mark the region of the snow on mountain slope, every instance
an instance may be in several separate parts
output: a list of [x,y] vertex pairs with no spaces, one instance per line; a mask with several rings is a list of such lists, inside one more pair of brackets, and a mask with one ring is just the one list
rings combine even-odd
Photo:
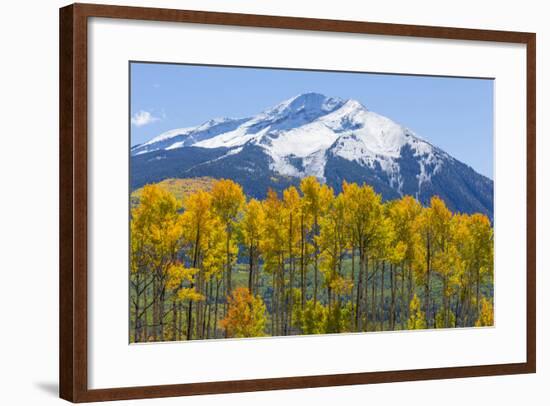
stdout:
[[[400,181],[399,168],[396,162],[404,145],[408,144],[417,156],[421,157],[421,168],[429,164],[437,171],[443,153],[405,128],[387,118],[370,111],[357,101],[330,98],[314,93],[306,93],[285,101],[245,122],[234,130],[194,143],[194,146],[205,148],[230,148],[241,147],[248,143],[262,147],[272,160],[271,167],[273,171],[282,175],[302,177],[312,175],[325,180],[324,172],[326,161],[326,153],[330,149],[332,153],[345,159],[372,168],[378,165],[387,173],[393,184],[398,187]],[[422,169],[422,175],[418,179],[419,184],[428,181],[431,175]],[[299,167],[293,163],[297,157],[302,159]]]
[[198,126],[171,130],[163,133],[142,144],[132,147],[131,154],[133,156],[160,150],[170,150],[194,145],[202,140],[211,138],[224,133],[230,132],[245,122],[250,118],[235,119],[231,118],[216,118],[208,121]]
[[[488,200],[492,182],[478,174],[446,153],[390,119],[369,110],[358,101],[328,97],[318,93],[305,93],[287,100],[254,116],[240,119],[226,118],[210,120],[198,126],[168,131],[143,144],[133,147],[130,153],[134,157],[154,152],[173,152],[186,150],[193,146],[195,152],[201,150],[213,158],[186,169],[203,176],[202,171],[214,170],[213,165],[223,173],[241,168],[246,172],[258,171],[257,164],[265,165],[272,174],[296,178],[315,175],[319,180],[336,182],[335,187],[352,172],[358,181],[374,182],[398,195],[413,194],[419,199],[426,198],[434,189],[433,178],[437,177],[436,183],[445,177],[453,176],[449,171],[457,171],[463,174],[473,172],[472,179],[464,181],[482,183]],[[327,166],[339,173],[337,177],[332,173],[327,172]],[[473,195],[470,206],[474,207],[478,202]],[[182,167],[178,162],[170,164],[175,168]],[[189,156],[187,152],[170,156]],[[249,163],[248,169],[243,166],[245,161]],[[251,157],[249,162],[243,157]]]
[[[227,118],[211,120],[199,126],[168,131],[145,143],[132,148],[131,155],[137,158],[144,171],[160,171],[147,163],[148,152],[157,159],[163,159],[164,170],[178,176],[239,176],[249,189],[259,193],[260,186],[278,187],[268,179],[282,175],[288,182],[307,176],[314,176],[336,188],[341,187],[341,182],[348,179],[372,184],[389,198],[411,194],[426,203],[433,194],[447,197],[448,203],[457,209],[467,211],[481,211],[492,215],[492,182],[399,124],[390,119],[369,110],[358,101],[327,97],[317,93],[305,93],[287,100],[252,117],[240,119]],[[177,159],[189,159],[192,147],[194,156],[211,157],[190,167]],[[258,178],[253,181],[247,174],[257,173]],[[143,171],[143,179],[153,178]]]
[[270,134],[274,135],[300,127],[308,124],[320,117],[329,113],[340,107],[344,104],[344,100],[333,98],[329,98],[317,93],[307,93],[292,98],[281,103],[261,113],[247,121],[233,131],[196,143],[195,146],[207,148],[230,147],[242,145],[250,141],[254,141],[258,142],[266,135]]

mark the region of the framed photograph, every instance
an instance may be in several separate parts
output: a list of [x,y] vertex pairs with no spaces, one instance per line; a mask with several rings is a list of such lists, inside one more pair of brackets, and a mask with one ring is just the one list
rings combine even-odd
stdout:
[[60,397],[75,402],[82,402],[527,373],[536,371],[535,278],[535,33],[526,33],[99,5],[75,4],[60,9]]

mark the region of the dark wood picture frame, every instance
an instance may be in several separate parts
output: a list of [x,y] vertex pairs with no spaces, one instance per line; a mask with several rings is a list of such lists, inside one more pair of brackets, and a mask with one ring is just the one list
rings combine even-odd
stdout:
[[[60,397],[73,402],[84,402],[284,389],[305,388],[390,382],[532,373],[536,371],[536,122],[536,37],[534,33],[513,32],[345,21],[147,8],[84,4],[74,4],[60,9],[60,254],[60,356],[59,360]],[[527,165],[526,169],[527,185],[527,231],[527,259],[526,263],[527,295],[526,362],[522,363],[342,374],[231,381],[101,389],[88,389],[87,270],[87,76],[88,21],[90,17],[174,22],[353,33],[525,44],[527,49],[527,96],[526,101],[527,123]]]

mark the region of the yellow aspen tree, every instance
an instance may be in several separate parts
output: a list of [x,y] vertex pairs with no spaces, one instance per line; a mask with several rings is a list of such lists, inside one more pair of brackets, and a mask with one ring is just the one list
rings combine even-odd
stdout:
[[475,287],[475,309],[473,318],[478,318],[481,311],[481,288],[483,283],[488,280],[492,282],[493,276],[493,252],[494,248],[493,239],[493,230],[489,219],[484,214],[476,213],[470,216],[469,226],[472,246],[471,250],[472,254],[472,264],[474,273]]
[[444,201],[437,197],[432,197],[431,202],[432,217],[434,234],[433,237],[433,258],[432,263],[433,271],[441,280],[442,284],[441,299],[441,303],[439,311],[434,315],[436,320],[436,327],[449,327],[455,322],[451,319],[450,310],[450,297],[453,292],[452,279],[456,268],[455,264],[458,260],[457,255],[458,254],[453,244],[453,240],[452,213],[447,207]]
[[402,260],[400,263],[394,262],[391,266],[392,269],[391,274],[394,284],[394,289],[397,290],[398,268],[400,268],[401,293],[400,304],[401,302],[400,315],[401,328],[405,329],[409,315],[409,305],[413,297],[415,286],[413,275],[413,268],[418,259],[420,239],[417,227],[418,224],[417,219],[423,209],[418,201],[411,196],[404,196],[403,198],[393,201],[388,211],[388,215],[392,224],[395,235],[394,244],[396,248],[399,244],[399,250],[404,248],[405,252],[398,258]]
[[[370,324],[373,330],[382,330],[385,316],[384,311],[384,294],[386,266],[389,261],[391,265],[392,255],[395,255],[392,245],[395,238],[394,235],[393,225],[388,216],[388,209],[392,202],[381,205],[380,217],[374,241],[370,244],[369,255],[374,265],[369,278],[371,282],[371,313],[370,311],[371,320]],[[378,290],[380,290],[379,298],[377,298],[378,294]],[[390,272],[394,267],[390,266]]]
[[260,244],[263,233],[264,235],[265,215],[262,204],[257,199],[251,199],[245,206],[243,216],[239,224],[240,236],[240,240],[248,254],[249,267],[248,284],[248,288],[252,295],[258,294],[257,289],[259,278],[260,252]]
[[492,301],[491,301],[484,297],[483,296],[480,302],[481,306],[481,310],[478,318],[475,324],[476,327],[493,326],[494,324],[494,313]]
[[288,263],[288,287],[285,293],[285,309],[284,320],[285,330],[284,334],[290,334],[293,324],[292,315],[293,317],[295,275],[296,265],[296,257],[299,250],[300,232],[299,222],[301,207],[301,198],[296,188],[292,186],[283,191],[283,199],[284,223],[286,244]]
[[313,299],[309,299],[306,303],[304,310],[299,312],[300,313],[297,318],[300,321],[302,333],[307,335],[314,334],[322,334],[327,332],[327,308],[320,303],[321,302],[314,303]]
[[177,260],[177,255],[181,247],[181,240],[182,226],[179,212],[180,205],[172,194],[155,185],[148,185],[143,188],[138,206],[132,212],[132,221],[141,222],[142,232],[147,233],[147,245],[141,248],[147,252],[147,267],[152,274],[152,302],[151,306],[153,311],[152,318],[152,339],[163,341],[165,332],[166,298],[166,283],[168,275],[168,270]]
[[284,278],[284,259],[286,243],[284,221],[284,217],[283,203],[275,191],[269,189],[267,196],[263,204],[265,212],[265,224],[264,229],[265,233],[261,243],[261,249],[264,261],[264,266],[267,273],[271,275],[272,285],[272,290],[270,299],[271,321],[271,331],[272,335],[281,335],[283,332],[282,325]]
[[266,317],[266,308],[260,296],[255,296],[251,295],[248,289],[240,287],[234,290],[228,301],[228,311],[226,317],[220,321],[221,327],[227,331],[228,337],[257,337],[265,335]]
[[433,262],[433,258],[435,250],[434,243],[435,234],[434,223],[434,211],[431,206],[422,209],[421,213],[417,219],[417,227],[421,241],[421,245],[418,247],[421,253],[417,270],[417,279],[421,281],[424,286],[424,311],[426,327],[430,327],[432,318],[431,317],[431,282]]
[[413,297],[410,304],[410,315],[408,321],[408,329],[410,330],[423,329],[427,328],[425,320],[425,316],[421,309],[420,300],[415,293]]
[[130,282],[131,292],[130,297],[131,309],[130,314],[131,320],[130,325],[133,332],[131,336],[132,342],[148,341],[147,318],[148,310],[154,303],[148,292],[153,281],[153,275],[152,270],[149,266],[148,246],[150,245],[148,230],[149,225],[148,209],[144,206],[139,205],[131,209],[130,234]]
[[465,326],[473,326],[479,316],[481,302],[480,301],[482,286],[493,282],[493,230],[488,218],[480,213],[471,215],[455,215],[455,242],[461,261],[462,268],[459,280],[460,294],[460,325]]
[[307,298],[307,277],[308,275],[307,270],[310,263],[311,262],[310,253],[313,249],[308,238],[308,233],[312,226],[312,218],[310,210],[308,210],[309,204],[302,196],[299,203],[299,247],[300,269],[300,298],[301,312],[305,311],[305,307]]
[[[199,269],[198,274],[191,284],[191,288],[196,290],[202,295],[205,291],[205,279],[204,270],[201,265],[201,261],[205,247],[212,224],[212,198],[209,192],[200,190],[185,198],[183,204],[184,208],[184,212],[182,216],[182,222],[184,226],[182,235],[188,260],[191,268]],[[193,339],[194,334],[200,335],[201,329],[199,329],[201,313],[201,307],[197,305],[195,321],[196,327],[194,329],[193,316],[193,306],[194,300],[189,300],[187,312],[187,330],[186,335],[188,340]]]
[[312,242],[313,248],[314,280],[313,293],[313,300],[316,305],[317,301],[319,282],[319,249],[316,238],[319,234],[319,221],[327,207],[334,194],[332,189],[326,185],[321,185],[316,178],[311,176],[303,179],[300,184],[300,189],[303,195],[304,209],[312,217],[312,226],[310,230],[310,238]]
[[[389,324],[389,329],[394,330],[396,326],[397,298],[397,292],[398,282],[397,278],[399,265],[401,268],[401,272],[403,273],[405,259],[407,251],[407,245],[404,239],[402,223],[402,219],[403,209],[402,200],[389,201],[384,205],[385,209],[385,228],[384,237],[378,245],[379,255],[382,259],[382,275],[381,280],[382,284],[381,293],[382,297],[384,291],[384,273],[386,260],[389,266],[390,293]],[[402,308],[399,315],[403,319],[405,314]],[[381,296],[381,306],[383,306],[384,300]]]
[[351,290],[351,283],[344,278],[343,271],[343,261],[348,242],[347,238],[345,220],[345,202],[341,194],[330,202],[326,211],[320,221],[320,233],[317,238],[320,251],[320,270],[324,277],[324,284],[327,290],[328,307],[327,310],[327,332],[333,333],[342,331],[347,325],[343,318],[341,299],[343,295],[347,295]]
[[178,305],[186,301],[193,302],[198,302],[203,301],[205,297],[194,288],[196,276],[200,269],[195,268],[187,268],[181,263],[177,263],[169,267],[167,274],[166,290],[172,301],[172,322],[170,334],[166,338],[169,340],[181,339],[181,311],[178,315]]
[[343,191],[345,203],[347,210],[347,224],[351,229],[358,244],[359,256],[359,269],[357,293],[355,311],[355,324],[358,331],[367,331],[369,322],[367,312],[368,286],[369,275],[368,274],[368,258],[371,249],[380,235],[383,218],[383,212],[381,200],[381,195],[377,194],[372,187],[367,185],[359,186],[357,184],[344,182],[343,185]]
[[458,213],[453,215],[453,245],[457,253],[457,259],[454,264],[455,268],[454,275],[456,287],[456,300],[454,313],[455,315],[455,324],[458,326],[468,326],[472,304],[472,291],[474,284],[472,260],[472,241],[469,224],[470,222],[470,216],[466,214],[462,214]]
[[245,202],[245,197],[241,186],[231,180],[226,179],[222,179],[217,181],[213,184],[211,192],[212,198],[212,208],[214,212],[220,219],[226,230],[226,261],[225,268],[226,278],[225,282],[226,296],[231,295],[232,285],[232,266],[235,259],[231,251],[231,246],[234,236],[234,230],[243,206]]
[[[209,294],[206,302],[207,308],[207,315],[205,319],[205,334],[206,338],[215,338],[219,337],[218,331],[220,290],[224,275],[224,268],[226,260],[226,231],[217,216],[212,216],[210,231],[207,238],[205,251],[203,257],[202,264],[209,287]],[[237,253],[237,244],[232,244],[230,249],[233,253]],[[212,309],[212,303],[214,308]]]

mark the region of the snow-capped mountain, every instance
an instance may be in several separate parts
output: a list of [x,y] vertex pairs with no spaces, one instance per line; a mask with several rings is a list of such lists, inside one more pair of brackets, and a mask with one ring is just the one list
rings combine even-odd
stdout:
[[170,177],[185,177],[206,176],[231,178],[239,182],[250,196],[264,197],[268,187],[280,190],[306,176],[314,176],[339,191],[343,180],[371,184],[386,200],[410,194],[426,204],[434,193],[443,198],[452,209],[464,212],[483,212],[492,218],[493,204],[493,182],[390,119],[369,110],[358,101],[327,97],[317,93],[305,93],[289,99],[253,117],[237,119],[225,118],[211,120],[199,126],[169,131],[131,149],[132,163],[131,186],[135,188]]

